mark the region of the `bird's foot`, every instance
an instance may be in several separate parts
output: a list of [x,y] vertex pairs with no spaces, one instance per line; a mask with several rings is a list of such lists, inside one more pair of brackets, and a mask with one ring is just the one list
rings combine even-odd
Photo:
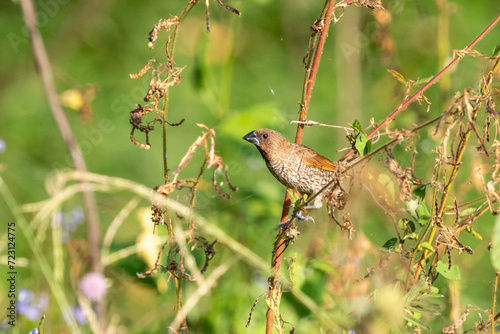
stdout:
[[292,215],[297,221],[307,221],[311,220],[315,223],[314,219],[310,216],[308,215],[304,217],[305,216],[302,216],[300,211],[295,209],[294,208]]
[[314,219],[310,216],[309,215],[303,216],[301,214],[301,210],[294,209],[292,213],[292,217],[288,218],[289,219],[285,222],[279,224],[277,228],[278,229],[283,229],[287,227],[293,217],[295,220],[300,221],[307,221],[312,220],[314,224],[315,223]]
[[284,229],[286,228],[290,220],[289,218],[286,222],[282,223],[279,224],[275,229],[275,230]]

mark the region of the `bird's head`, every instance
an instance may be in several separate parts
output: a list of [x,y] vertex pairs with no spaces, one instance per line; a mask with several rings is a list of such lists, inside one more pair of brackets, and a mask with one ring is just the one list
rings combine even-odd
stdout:
[[259,129],[250,132],[242,138],[254,144],[261,152],[272,153],[280,147],[285,147],[289,143],[279,132],[269,129]]

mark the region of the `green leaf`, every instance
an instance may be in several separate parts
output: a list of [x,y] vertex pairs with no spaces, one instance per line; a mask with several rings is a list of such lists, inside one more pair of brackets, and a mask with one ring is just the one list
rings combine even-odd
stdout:
[[413,194],[417,197],[417,199],[421,202],[425,199],[426,185],[416,185],[413,190]]
[[483,240],[482,236],[475,230],[470,226],[466,226],[465,230],[469,233],[474,237],[479,240]]
[[296,205],[300,204],[300,196],[292,190],[290,189],[288,189],[288,192],[290,196],[290,200],[293,207],[298,206]]
[[409,214],[421,225],[425,225],[428,221],[430,217],[430,213],[429,210],[424,202],[420,202],[417,198],[407,202],[405,202],[406,208]]
[[355,143],[355,147],[358,152],[360,155],[364,155],[370,150],[371,146],[371,144],[367,137],[368,136],[363,133],[361,133],[357,138]]
[[442,275],[447,279],[452,280],[460,280],[460,271],[458,265],[452,265],[449,269],[449,265],[439,260],[436,267],[436,271]]
[[400,219],[398,222],[398,228],[401,229],[405,230],[408,222],[410,220],[406,219]]
[[434,252],[434,248],[433,247],[430,243],[426,242],[422,242],[422,244],[420,246],[421,249],[423,249],[427,250],[431,252]]
[[418,220],[418,216],[416,212],[417,209],[420,204],[420,201],[416,199],[413,199],[413,200],[405,202],[406,209],[411,216],[415,219]]
[[394,238],[392,238],[386,241],[382,247],[384,249],[389,249],[397,244],[398,240],[395,236]]
[[405,305],[405,309],[412,311],[413,315],[413,318],[419,320],[422,318],[422,309],[418,307],[415,307],[411,305],[407,305],[406,307]]
[[[406,307],[407,309],[412,311],[416,315],[420,313],[421,312],[425,311],[426,314],[439,315],[441,314],[440,310],[434,310],[425,308],[426,305],[420,305],[424,303],[420,303],[416,302],[417,306],[408,306]],[[416,317],[415,315],[415,318],[419,319],[421,318],[421,314],[420,317]]]
[[418,222],[420,225],[424,225],[429,221],[430,217],[430,212],[426,204],[422,202],[418,207],[416,211],[416,212],[418,216]]
[[430,81],[433,77],[427,77],[425,78],[421,78],[421,79],[419,78],[415,81],[413,85],[415,86],[419,86],[424,85]]
[[493,51],[492,57],[495,57],[500,54],[500,44],[498,45],[496,45]]
[[365,155],[371,152],[372,141],[370,140],[368,140],[368,141],[365,148],[363,155]]
[[473,207],[469,207],[471,208],[468,208],[464,210],[460,213],[460,218],[466,217],[467,216],[475,212],[476,210],[477,209]]
[[[420,305],[427,306],[422,303],[426,302],[429,303],[433,303],[433,300],[441,300],[444,296],[437,293],[438,289],[434,287],[431,286],[431,293],[428,293],[428,286],[424,286],[426,288],[421,290],[423,294],[417,297],[417,298],[419,302],[418,304]],[[435,292],[433,292],[432,293],[433,287]]]
[[424,285],[426,286],[422,287],[421,292],[427,294],[427,296],[435,298],[443,298],[443,295],[439,295],[439,288],[436,287],[431,285],[430,288],[430,294],[429,291],[429,287],[428,285]]
[[414,232],[412,233],[408,233],[410,234],[405,235],[403,239],[412,239],[417,240],[418,238],[418,234]]
[[360,154],[363,155],[363,153],[368,141],[368,139],[366,135],[361,133],[357,138],[355,143],[355,147]]
[[415,223],[409,219],[403,218],[398,221],[398,227],[406,232],[415,232]]
[[410,316],[411,315],[403,314],[404,319],[410,323],[414,325],[423,328],[421,329],[429,330],[430,328],[419,321],[415,318]]
[[493,231],[492,241],[491,258],[492,264],[495,269],[496,270],[500,270],[500,216],[496,219]]
[[351,126],[353,129],[361,133],[364,133],[363,129],[360,122],[357,120],[355,120]]

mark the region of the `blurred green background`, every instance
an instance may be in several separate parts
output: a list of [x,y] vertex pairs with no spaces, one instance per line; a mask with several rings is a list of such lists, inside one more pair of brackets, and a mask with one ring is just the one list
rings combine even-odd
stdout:
[[[204,3],[198,3],[183,23],[177,40],[176,66],[184,67],[181,84],[170,89],[169,122],[185,121],[181,126],[168,128],[168,165],[173,171],[188,148],[201,132],[196,122],[215,128],[217,153],[229,167],[230,180],[240,189],[227,201],[214,192],[206,175],[207,189],[199,192],[197,212],[269,263],[285,189],[269,173],[256,149],[240,138],[251,130],[266,127],[280,131],[292,141],[297,127],[289,122],[297,120],[304,76],[303,60],[311,33],[310,27],[320,14],[323,4],[319,1],[277,1],[255,0],[227,2],[242,12],[241,18],[210,1],[211,32],[207,35]],[[128,74],[138,72],[151,57],[163,62],[165,35],[162,31],[153,51],[147,47],[147,35],[158,19],[180,14],[187,1],[79,1],[48,0],[36,1],[41,32],[47,46],[59,94],[77,89],[95,90],[95,98],[91,100],[91,120],[83,122],[81,113],[68,107],[67,112],[90,172],[125,178],[152,188],[163,183],[163,174],[160,125],[150,136],[152,147],[148,152],[135,146],[130,141],[129,112],[141,101],[147,91],[148,78],[130,79]],[[339,22],[331,27],[313,93],[308,119],[346,127],[357,118],[366,127],[372,118],[379,123],[400,104],[405,88],[386,71],[391,68],[411,79],[433,76],[452,59],[452,49],[464,49],[500,12],[500,1],[414,1],[390,0],[382,2],[387,11],[374,13],[363,7],[348,6]],[[312,213],[317,223],[301,224],[301,235],[284,256],[296,256],[294,284],[336,320],[336,325],[330,327],[288,292],[283,295],[282,310],[286,320],[294,324],[297,333],[327,331],[338,334],[358,321],[374,288],[392,280],[389,269],[369,283],[351,284],[379,262],[381,254],[378,248],[395,235],[393,223],[358,185],[350,203],[356,230],[353,242],[327,216],[326,210]],[[19,5],[14,1],[0,1],[0,26],[4,37],[0,41],[0,136],[6,147],[0,154],[0,174],[20,205],[48,199],[45,181],[57,171],[71,168],[69,156],[52,117],[33,60]],[[137,279],[135,273],[150,269],[141,257],[134,254],[104,269],[112,283],[107,299],[108,317],[119,315],[119,333],[164,333],[174,316],[175,296],[172,283],[159,282],[164,278]],[[266,281],[269,273],[256,269],[242,260],[233,265],[187,317],[190,333],[263,333],[266,307],[263,297],[256,306],[249,329],[244,328],[254,301],[267,290]],[[461,241],[474,249],[476,254],[459,256],[463,279],[451,283],[443,279],[439,287],[447,306],[431,326],[434,333],[451,323],[450,314],[470,303],[484,309],[491,308],[493,271],[487,250],[493,219],[488,213],[477,221],[475,226],[485,239],[481,242],[465,234]],[[491,67],[486,59],[466,57],[442,80],[425,93],[432,103],[428,114],[425,105],[412,104],[394,123],[394,127],[407,128],[438,116],[452,99],[455,91],[478,86],[479,78]],[[319,127],[305,129],[303,143],[335,161],[345,153],[336,151],[348,146],[343,130]],[[27,288],[37,293],[50,292],[20,231],[17,231],[17,257],[25,260],[19,264],[18,289]],[[122,192],[97,194],[102,234],[132,195]],[[134,244],[146,215],[138,208],[123,223],[111,248],[115,251]],[[422,132],[417,170],[424,180],[432,175],[433,157],[434,138]],[[45,327],[49,333],[66,332],[57,304],[50,298]],[[496,27],[475,48],[489,56],[500,37],[500,26]],[[192,163],[179,175],[183,178],[196,177],[203,155],[199,148]],[[21,316],[13,332],[27,332],[38,324]],[[233,256],[227,248],[217,245],[214,267]],[[14,220],[10,208],[0,200],[3,224]],[[77,196],[60,208],[66,213],[82,203]],[[478,190],[473,185],[464,190],[463,201],[475,198]],[[71,236],[72,240],[84,240],[86,230],[82,224]],[[452,292],[461,295],[460,305],[451,307],[447,300]],[[7,305],[7,291],[0,291],[0,305]],[[197,283],[186,283],[185,297],[192,292]],[[66,282],[69,300],[76,303],[70,283]],[[479,317],[470,315],[467,329]],[[146,209],[149,204],[143,199],[139,206]],[[0,240],[3,255],[6,241]],[[51,250],[49,241],[43,246]]]

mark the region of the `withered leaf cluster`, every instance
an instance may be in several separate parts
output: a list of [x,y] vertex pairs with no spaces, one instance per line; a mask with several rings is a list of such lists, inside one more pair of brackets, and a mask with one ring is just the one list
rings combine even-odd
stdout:
[[202,249],[205,257],[205,262],[198,272],[194,273],[189,273],[184,266],[184,256],[178,246],[171,249],[168,255],[169,261],[167,261],[167,265],[162,265],[160,262],[162,253],[169,241],[166,242],[160,251],[154,268],[143,273],[137,273],[138,278],[145,278],[152,275],[157,272],[162,271],[166,271],[171,274],[168,278],[176,277],[186,279],[190,281],[194,281],[208,269],[209,263],[212,260],[216,253],[214,247],[216,241],[210,243],[204,238],[199,236],[194,239],[194,244],[191,248],[192,251]]
[[[182,213],[190,217],[183,217],[179,211],[173,215],[168,205],[163,205],[156,202],[152,203],[152,221],[156,226],[161,224],[166,226],[169,237],[159,252],[154,267],[145,273],[138,273],[138,277],[145,277],[158,272],[167,272],[170,278],[178,280],[184,279],[194,281],[207,270],[209,262],[215,255],[214,245],[217,241],[209,242],[195,230],[195,216],[194,211],[198,190],[202,182],[202,177],[208,169],[213,168],[212,183],[217,192],[226,199],[231,197],[222,187],[222,183],[217,182],[217,174],[223,171],[227,186],[232,191],[238,190],[230,182],[228,176],[228,168],[221,157],[215,154],[215,131],[202,124],[196,124],[206,131],[194,141],[172,174],[172,180],[169,176],[171,169],[167,167],[166,148],[164,146],[164,177],[165,183],[154,188],[156,192],[166,197],[173,197],[173,193],[187,190],[188,194],[178,195],[177,199],[184,198],[188,203],[190,213]],[[130,113],[130,123],[132,127],[130,136],[132,143],[141,148],[148,149],[152,146],[149,141],[149,133],[155,129],[155,125],[158,121],[162,126],[178,126],[184,123],[184,118],[177,123],[170,123],[167,119],[168,95],[169,88],[181,82],[181,74],[185,67],[176,67],[173,59],[175,40],[179,25],[187,13],[198,1],[191,0],[180,17],[175,16],[168,19],[160,19],[154,26],[148,36],[148,45],[152,50],[161,30],[165,30],[168,34],[165,49],[166,61],[162,62],[152,59],[137,73],[130,74],[130,78],[135,79],[150,75],[149,83],[144,99],[145,105],[138,104]],[[180,179],[179,174],[190,162],[198,146],[203,147],[205,152],[204,158],[197,177]],[[193,265],[189,266],[191,262],[185,260],[198,250],[204,251],[205,263],[200,269]],[[137,140],[134,135],[136,130],[145,134],[145,142]],[[239,14],[236,10],[224,4],[221,0],[216,0],[224,7]],[[187,219],[188,221],[187,230],[178,229]],[[208,1],[206,1],[207,7],[208,14]]]
[[[212,180],[212,184],[215,190],[222,196],[229,199],[231,196],[221,188],[217,181],[217,174],[224,170],[224,177],[228,187],[232,191],[236,191],[239,189],[232,185],[228,176],[228,166],[224,164],[223,159],[219,155],[215,154],[215,130],[197,122],[198,126],[207,130],[191,144],[186,153],[179,163],[176,169],[172,172],[173,180],[164,185],[157,186],[154,190],[166,196],[170,195],[173,191],[188,187],[190,191],[189,195],[193,201],[196,188],[199,184],[201,177],[207,169],[213,168]],[[196,150],[200,146],[204,148],[205,153],[204,162],[200,168],[200,172],[197,179],[178,179],[180,173],[188,164],[192,159],[193,155]],[[164,223],[164,217],[163,213],[164,209],[153,204],[153,221],[157,224]]]
[[[134,79],[141,77],[151,70],[151,78],[146,95],[143,100],[148,103],[144,106],[137,104],[135,109],[130,112],[130,122],[132,129],[130,136],[131,140],[135,145],[148,150],[151,146],[149,142],[149,132],[154,131],[154,125],[157,121],[161,123],[165,122],[171,126],[177,126],[183,124],[184,118],[178,123],[170,123],[163,119],[161,116],[164,111],[163,108],[165,103],[164,97],[168,88],[174,85],[179,84],[181,79],[180,74],[184,68],[173,67],[171,60],[165,63],[157,63],[155,59],[151,59],[142,70],[129,76]],[[139,142],[134,136],[135,129],[146,134],[146,143]],[[149,121],[145,121],[144,118],[149,112],[155,114],[155,118]]]

